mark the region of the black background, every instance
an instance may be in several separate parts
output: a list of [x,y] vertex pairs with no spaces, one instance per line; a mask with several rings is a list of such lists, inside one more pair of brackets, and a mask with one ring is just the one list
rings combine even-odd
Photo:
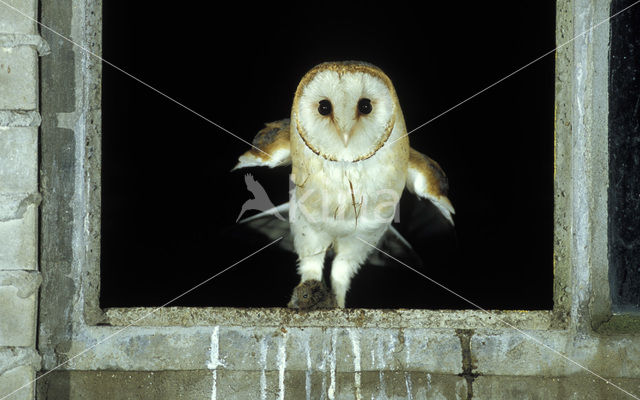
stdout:
[[[288,117],[297,82],[313,65],[330,60],[363,60],[379,66],[393,81],[410,131],[555,47],[555,5],[553,1],[499,2],[435,2],[413,5],[394,2],[378,5],[371,3],[310,2],[307,6],[278,7],[240,2],[218,9],[194,3],[104,2],[104,58],[249,142],[265,122]],[[267,239],[233,226],[241,205],[251,197],[244,184],[243,171],[229,172],[247,145],[105,64],[103,71],[103,131],[101,289],[101,306],[148,306],[161,305],[268,243]],[[450,178],[450,198],[456,209],[455,232],[427,208],[432,227],[408,237],[425,262],[420,271],[482,307],[500,309],[547,309],[552,307],[553,118],[554,58],[552,54],[410,135],[411,146],[437,160]],[[284,306],[298,280],[295,270],[296,257],[273,247],[247,260],[172,304],[196,306]],[[347,297],[347,307],[464,309],[474,307],[391,260],[386,267],[363,266]],[[277,205],[287,200],[289,168],[274,170],[255,168],[251,171]],[[401,207],[405,223],[412,210]]]
[[[635,6],[611,19],[611,30],[609,118],[609,152],[610,156],[609,175],[609,207],[610,273],[611,293],[613,306],[616,311],[640,311],[640,112],[640,17],[640,7]],[[611,15],[633,4],[629,1],[614,0],[611,6]]]

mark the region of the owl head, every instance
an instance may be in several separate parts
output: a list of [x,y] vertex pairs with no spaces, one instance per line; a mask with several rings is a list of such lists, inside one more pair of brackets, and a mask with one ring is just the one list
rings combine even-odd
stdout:
[[301,80],[295,94],[291,119],[293,128],[311,151],[317,155],[331,161],[359,161],[371,157],[388,141],[396,124],[404,127],[404,123],[394,88],[388,76],[378,68],[369,63],[351,62],[327,62],[314,67]]

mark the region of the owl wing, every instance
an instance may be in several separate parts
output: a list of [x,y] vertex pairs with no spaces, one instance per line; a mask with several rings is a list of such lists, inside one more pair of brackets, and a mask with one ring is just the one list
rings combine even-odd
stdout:
[[447,197],[448,187],[448,181],[444,172],[437,162],[411,148],[409,161],[407,183],[406,185],[408,190],[420,197],[430,200],[451,224],[453,224],[452,214],[455,213],[453,206]]
[[[279,243],[279,247],[290,252],[295,252],[288,217],[290,206],[288,202],[239,221],[238,226],[245,226],[264,235],[270,240],[274,240],[279,238],[283,238]],[[413,266],[418,266],[422,265],[422,260],[409,243],[391,224],[377,245],[383,252],[391,254],[396,257]],[[372,252],[367,261],[369,263],[373,265],[382,266],[387,265],[389,261],[387,257],[378,252]],[[274,216],[281,213],[285,218],[279,219]]]
[[[290,207],[288,202],[247,218],[240,220],[236,227],[245,226],[252,230],[260,233],[269,239],[274,240],[279,238],[283,238],[279,243],[279,247],[290,252],[294,252],[293,238],[290,232],[290,226],[288,216]],[[276,215],[282,215],[282,218],[277,218]]]
[[290,154],[290,119],[284,119],[274,122],[266,123],[264,128],[259,131],[252,142],[253,147],[239,157],[239,162],[232,170],[248,167],[259,166],[267,166],[271,168],[278,166],[283,166],[291,163]]

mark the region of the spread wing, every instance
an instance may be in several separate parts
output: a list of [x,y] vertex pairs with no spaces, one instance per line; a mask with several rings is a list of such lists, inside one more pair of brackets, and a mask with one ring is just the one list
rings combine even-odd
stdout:
[[239,157],[239,162],[232,170],[241,168],[259,166],[267,166],[271,168],[290,164],[290,119],[284,119],[274,122],[266,123],[264,128],[257,133],[252,143],[253,147]]
[[411,148],[408,170],[407,185],[407,189],[418,196],[429,200],[433,203],[451,224],[453,224],[452,214],[455,213],[453,206],[447,197],[448,187],[448,182],[445,173],[435,161]]

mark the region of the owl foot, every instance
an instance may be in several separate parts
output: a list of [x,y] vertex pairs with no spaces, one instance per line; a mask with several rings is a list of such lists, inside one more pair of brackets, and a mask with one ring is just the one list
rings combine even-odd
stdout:
[[327,287],[324,282],[316,280],[309,280],[302,282],[294,288],[290,302],[288,303],[288,307],[293,309],[310,310],[336,308],[337,304],[335,296]]

